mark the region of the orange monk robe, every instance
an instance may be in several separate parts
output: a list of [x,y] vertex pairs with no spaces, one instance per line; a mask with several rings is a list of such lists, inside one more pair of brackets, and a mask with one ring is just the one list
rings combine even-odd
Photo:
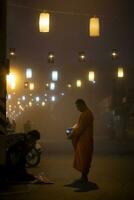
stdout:
[[91,165],[93,149],[93,116],[92,112],[88,109],[85,110],[85,111],[81,113],[77,126],[74,130],[72,136],[72,141],[74,149],[75,154],[74,155],[74,165],[73,163],[74,168],[78,170],[83,173],[87,174]]

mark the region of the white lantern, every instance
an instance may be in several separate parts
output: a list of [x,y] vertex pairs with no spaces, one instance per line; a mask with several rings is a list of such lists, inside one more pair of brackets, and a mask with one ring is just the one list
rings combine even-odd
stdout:
[[50,83],[50,90],[55,90],[55,83]]
[[58,71],[53,71],[52,74],[52,81],[57,81],[58,79]]
[[26,71],[26,78],[30,79],[31,77],[32,79],[32,69],[31,68],[27,68]]
[[51,97],[51,101],[55,102],[54,101],[57,99],[55,98],[57,97],[53,96]]
[[39,102],[40,101],[40,97],[38,95],[36,98],[36,102]]
[[91,37],[96,37],[100,36],[100,25],[99,18],[95,17],[91,18],[90,17],[89,24],[89,33]]
[[117,73],[118,78],[123,78],[124,76],[124,71],[123,67],[118,67],[118,75]]
[[78,86],[76,87],[81,87],[82,83],[81,80],[77,80],[76,85]]
[[25,101],[26,99],[26,97],[24,96],[22,96],[22,100]]
[[94,82],[95,80],[95,75],[94,71],[89,71],[88,77],[89,81]]
[[49,24],[50,18],[49,20],[50,16],[49,13],[40,13],[39,22],[39,28],[40,32],[49,32]]

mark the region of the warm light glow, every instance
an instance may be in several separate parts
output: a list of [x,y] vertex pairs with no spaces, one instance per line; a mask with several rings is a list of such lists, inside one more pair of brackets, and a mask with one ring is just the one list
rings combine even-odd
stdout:
[[100,27],[99,18],[95,17],[91,18],[90,17],[89,28],[89,33],[91,37],[98,37],[100,34]]
[[95,75],[94,71],[90,71],[88,75],[88,77],[89,81],[94,82],[95,80]]
[[9,85],[9,86],[13,91],[15,89],[16,85],[16,78],[15,74],[11,73],[6,76],[7,81],[7,85]]
[[76,87],[81,87],[82,85],[82,84],[81,80],[77,80],[76,85],[78,86]]
[[42,106],[45,106],[45,102],[42,102]]
[[84,62],[86,57],[85,58],[85,53],[84,52],[80,52],[79,55],[79,60],[80,62]]
[[26,99],[26,97],[24,96],[22,96],[22,100],[25,101]]
[[15,48],[10,48],[10,56],[15,56]]
[[49,32],[49,20],[50,22],[49,16],[50,18],[49,13],[40,13],[39,24],[39,28],[40,32]]
[[34,83],[30,83],[29,86],[29,88],[30,90],[34,90]]
[[53,102],[57,99],[56,98],[55,96],[52,96],[51,99]]
[[20,104],[19,107],[23,112],[24,110],[24,109]]
[[33,69],[30,68],[26,69],[26,78],[30,79],[31,77],[32,79],[32,70]]
[[18,101],[17,104],[20,105],[20,101]]
[[31,107],[32,106],[32,102],[29,102],[29,106]]
[[25,82],[24,85],[25,88],[28,88],[28,82]]
[[53,71],[52,74],[52,81],[57,81],[58,79],[58,71]]
[[55,83],[50,83],[50,90],[55,90]]
[[11,99],[11,94],[8,94],[8,99]]
[[115,58],[116,58],[118,54],[116,52],[112,52],[112,57]]
[[71,88],[73,86],[70,84],[68,84],[68,88]]
[[124,71],[123,67],[118,67],[118,78],[123,78],[124,76]]
[[39,102],[40,101],[40,97],[37,96],[36,98],[36,102]]

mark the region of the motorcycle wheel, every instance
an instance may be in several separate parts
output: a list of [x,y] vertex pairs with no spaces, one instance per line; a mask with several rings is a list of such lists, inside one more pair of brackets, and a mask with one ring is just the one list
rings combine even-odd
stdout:
[[37,166],[39,163],[41,158],[41,154],[39,150],[35,148],[34,148],[27,154],[26,159],[26,167],[28,167],[28,168]]

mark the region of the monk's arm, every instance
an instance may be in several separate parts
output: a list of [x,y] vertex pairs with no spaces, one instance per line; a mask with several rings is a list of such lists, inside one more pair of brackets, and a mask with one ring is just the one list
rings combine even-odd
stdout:
[[88,118],[86,114],[83,114],[80,119],[78,124],[77,127],[73,130],[72,137],[76,137],[79,138],[81,134],[83,134],[84,131],[87,127],[89,122]]

